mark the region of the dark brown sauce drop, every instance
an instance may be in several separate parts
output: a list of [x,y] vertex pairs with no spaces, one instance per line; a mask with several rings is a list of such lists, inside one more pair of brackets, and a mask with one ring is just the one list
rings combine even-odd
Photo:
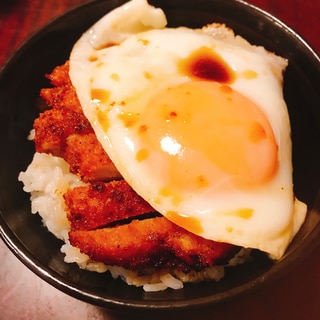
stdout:
[[188,76],[202,80],[210,81],[214,81],[222,83],[230,83],[234,81],[235,76],[234,72],[230,67],[223,59],[222,57],[209,48],[205,47],[202,47],[192,52],[186,59],[181,60],[179,67],[180,71],[184,74]]

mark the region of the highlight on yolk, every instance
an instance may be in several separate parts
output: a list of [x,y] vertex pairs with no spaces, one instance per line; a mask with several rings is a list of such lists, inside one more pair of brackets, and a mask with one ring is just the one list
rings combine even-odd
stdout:
[[[233,186],[248,188],[262,184],[271,179],[277,170],[278,147],[270,123],[265,115],[256,104],[229,86],[210,81],[190,81],[165,90],[152,99],[143,117],[143,123],[148,127],[148,131],[139,135],[142,143],[161,154],[161,160],[166,168],[169,181],[168,185],[175,186],[177,190],[198,188],[215,184],[220,191]],[[204,183],[199,185],[199,176]]]

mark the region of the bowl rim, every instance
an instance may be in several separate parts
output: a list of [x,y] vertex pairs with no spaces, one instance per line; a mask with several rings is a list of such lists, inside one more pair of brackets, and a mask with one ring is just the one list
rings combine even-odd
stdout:
[[[206,297],[195,298],[191,300],[174,300],[174,302],[160,300],[160,301],[155,300],[136,302],[138,301],[117,300],[102,298],[90,292],[85,292],[75,287],[72,283],[37,260],[30,250],[29,252],[17,236],[6,223],[0,210],[0,237],[11,251],[22,263],[43,280],[47,282],[56,288],[78,299],[100,306],[114,309],[125,310],[151,310],[155,309],[160,310],[173,310],[208,306],[232,299],[246,292],[251,292],[267,281],[276,279],[279,271],[272,268],[266,272],[263,276],[231,289],[232,295],[228,292],[222,292],[218,294],[214,301],[210,295]],[[50,29],[65,19],[72,16],[85,9],[94,6],[99,6],[99,2],[91,2],[78,6],[68,11],[50,22],[26,39],[20,47],[16,49],[3,65],[0,70],[0,78],[5,77],[7,71],[30,47]],[[242,0],[232,0],[233,3],[247,10],[253,10],[255,14],[262,16],[272,23],[276,24],[278,28],[283,30],[292,38],[299,43],[307,50],[309,59],[313,59],[315,63],[319,64],[320,71],[320,58],[314,49],[295,31],[283,22],[268,12],[254,5]],[[320,214],[318,209],[320,208],[320,191],[314,209],[319,213],[317,222],[315,221],[316,226],[313,230],[307,242],[303,244],[304,247],[303,254],[298,258],[287,257],[279,267],[281,270],[290,266],[297,262],[301,261],[319,245],[320,241],[317,236],[320,229]],[[127,1],[118,0],[123,3]]]

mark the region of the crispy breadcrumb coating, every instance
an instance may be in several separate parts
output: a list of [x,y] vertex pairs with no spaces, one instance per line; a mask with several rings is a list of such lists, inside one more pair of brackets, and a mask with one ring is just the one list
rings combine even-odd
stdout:
[[236,249],[233,245],[211,241],[197,236],[174,224],[164,217],[156,217],[143,220],[133,220],[131,223],[110,228],[106,228],[89,231],[72,231],[69,233],[70,243],[75,246],[88,255],[94,260],[103,262],[108,265],[115,265],[134,270],[138,270],[151,268],[155,269],[164,268],[176,268],[186,273],[192,270],[199,271],[215,264],[225,262],[234,254]]
[[34,122],[35,135],[34,140],[37,153],[38,152],[48,153],[63,158],[69,163],[72,173],[79,175],[83,181],[101,181],[121,178],[120,174],[98,141],[95,135],[90,123],[84,115],[80,104],[70,80],[68,73],[68,63],[55,68],[51,74],[46,76],[51,80],[54,87],[41,89],[40,95],[46,105],[46,110],[40,114]]
[[124,179],[119,181],[113,181],[108,183],[100,182],[93,183],[89,185],[74,188],[69,190],[64,196],[65,202],[67,209],[68,218],[71,224],[71,230],[90,230],[107,226],[119,221],[123,221],[127,219],[145,215],[156,211],[128,185]]

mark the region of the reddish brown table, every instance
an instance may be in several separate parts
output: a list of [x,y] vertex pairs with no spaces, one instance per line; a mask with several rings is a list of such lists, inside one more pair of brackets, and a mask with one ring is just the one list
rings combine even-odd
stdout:
[[[279,280],[250,295],[213,308],[180,314],[179,317],[186,319],[254,319],[267,320],[288,319],[293,320],[304,319],[313,320],[320,319],[320,247],[302,263],[295,266]],[[44,282],[33,274],[17,260],[0,240],[0,255],[2,259],[0,266],[0,319],[22,319],[127,319],[128,317],[106,311],[69,297]],[[73,7],[88,2],[88,0],[13,0],[9,1],[0,1],[0,66],[28,37],[54,18]],[[258,6],[268,11],[293,28],[318,52],[320,52],[320,0],[293,0],[289,1],[273,0],[250,0],[249,2]],[[167,319],[175,319],[177,315],[167,315]],[[142,318],[149,319],[150,317],[138,316]],[[156,313],[152,318],[157,319]],[[164,317],[160,315],[159,319]]]

